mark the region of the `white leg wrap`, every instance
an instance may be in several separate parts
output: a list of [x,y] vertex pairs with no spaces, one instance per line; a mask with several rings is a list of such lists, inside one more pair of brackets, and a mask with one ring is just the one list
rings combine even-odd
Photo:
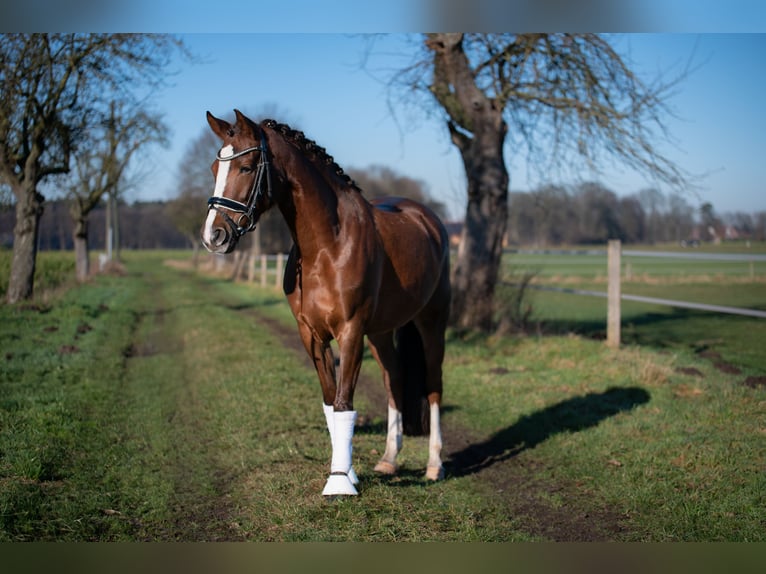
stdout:
[[343,495],[357,495],[358,493],[349,475],[351,471],[352,441],[357,411],[343,411],[341,412],[333,412],[331,433],[332,443],[332,453],[331,472],[322,494],[326,496]]
[[444,473],[440,456],[442,445],[442,440],[440,428],[440,414],[439,405],[435,403],[430,405],[430,425],[429,448],[429,458],[427,466],[426,477],[431,480],[438,480],[443,478]]
[[[325,405],[323,402],[322,406],[331,440],[331,444],[334,444],[334,407],[331,405]],[[359,482],[358,478],[352,466],[351,466],[348,472],[348,477],[352,484],[355,485]]]

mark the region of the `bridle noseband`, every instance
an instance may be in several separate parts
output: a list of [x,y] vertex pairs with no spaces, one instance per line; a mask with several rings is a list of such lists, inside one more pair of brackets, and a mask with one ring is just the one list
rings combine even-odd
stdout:
[[[208,208],[218,211],[223,217],[238,239],[246,233],[255,229],[257,221],[254,213],[258,202],[264,195],[268,200],[272,199],[271,175],[269,166],[267,145],[263,132],[261,132],[261,145],[250,147],[222,158],[220,151],[216,155],[217,161],[229,161],[255,151],[261,151],[261,156],[257,168],[255,178],[246,203],[241,202],[224,197],[211,196],[207,202]],[[240,215],[235,221],[224,209]],[[263,184],[264,177],[266,181],[266,188],[264,193]],[[243,219],[246,219],[247,225],[243,226]]]

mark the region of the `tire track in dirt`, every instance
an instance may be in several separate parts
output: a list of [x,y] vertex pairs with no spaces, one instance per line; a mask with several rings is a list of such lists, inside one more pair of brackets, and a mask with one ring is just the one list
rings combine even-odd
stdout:
[[[245,538],[232,526],[235,506],[230,493],[235,477],[221,468],[214,456],[214,441],[199,414],[206,408],[196,396],[195,390],[184,375],[176,382],[165,381],[174,395],[172,409],[168,416],[168,467],[162,469],[172,482],[172,495],[168,509],[170,519],[159,523],[135,521],[137,539],[148,541],[182,541],[186,542],[241,541]],[[131,371],[140,368],[139,362],[161,354],[178,355],[178,368],[182,371],[184,344],[168,323],[172,318],[174,306],[165,290],[167,284],[150,271],[142,276],[151,297],[146,298],[144,307],[135,312],[130,344],[124,349],[123,381],[127,384],[141,384],[133,381]],[[208,469],[204,476],[199,476],[200,469]],[[212,497],[209,490],[216,494]]]

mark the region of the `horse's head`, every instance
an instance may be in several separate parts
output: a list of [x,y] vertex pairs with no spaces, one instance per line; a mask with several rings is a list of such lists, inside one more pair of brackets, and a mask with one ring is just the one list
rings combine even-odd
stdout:
[[207,120],[213,132],[221,138],[223,145],[212,165],[215,184],[213,196],[208,200],[208,215],[202,230],[202,242],[209,251],[216,253],[230,253],[235,247],[240,236],[254,229],[261,214],[271,207],[271,177],[269,163],[269,156],[263,131],[260,127],[236,109],[236,122],[231,124],[207,112]]

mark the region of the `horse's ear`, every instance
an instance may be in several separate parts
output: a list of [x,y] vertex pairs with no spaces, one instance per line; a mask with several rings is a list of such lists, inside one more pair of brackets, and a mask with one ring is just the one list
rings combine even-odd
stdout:
[[207,110],[207,120],[213,132],[223,140],[231,136],[231,124],[230,124],[224,120],[216,118]]
[[234,110],[236,120],[236,124],[239,128],[241,132],[247,133],[249,131],[253,137],[257,138],[258,134],[255,122],[254,122],[237,109]]
[[242,112],[237,109],[234,109],[236,120],[238,124],[243,124],[250,123],[250,121]]

